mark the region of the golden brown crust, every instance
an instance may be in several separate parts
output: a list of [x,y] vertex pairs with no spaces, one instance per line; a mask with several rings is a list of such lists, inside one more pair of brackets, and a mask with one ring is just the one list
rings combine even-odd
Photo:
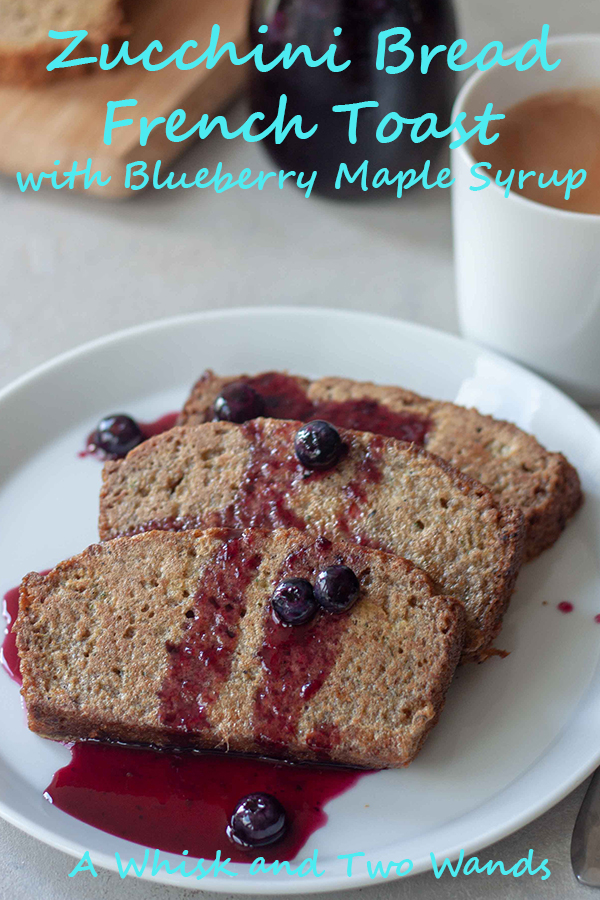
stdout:
[[[256,704],[269,681],[259,654],[271,621],[270,596],[287,559],[308,553],[304,576],[313,579],[320,567],[343,561],[353,566],[362,587],[359,600],[347,615],[335,618],[335,651],[323,684],[301,703],[294,731],[286,736],[282,753],[291,759],[323,760],[373,768],[404,766],[412,761],[439,717],[464,641],[464,609],[451,598],[438,596],[430,579],[410,562],[342,542],[332,546],[298,531],[247,532],[242,537],[261,561],[243,597],[244,610],[228,676],[221,684],[202,725],[172,728],[165,719],[163,706],[173,646],[185,640],[190,605],[198,609],[194,591],[232,533],[221,530],[181,533],[154,532],[95,545],[43,577],[33,573],[23,580],[16,631],[30,729],[55,740],[108,740],[171,747],[188,747],[264,753]],[[332,618],[321,612],[314,621],[314,630],[325,628]],[[332,736],[326,751],[313,740],[320,734]],[[304,683],[291,680],[285,687],[290,693]]]
[[[484,484],[491,490],[500,506],[520,508],[524,513],[526,533],[525,558],[531,560],[554,544],[570,519],[583,504],[583,496],[577,472],[562,454],[547,451],[534,437],[524,432],[515,425],[451,403],[427,399],[405,389],[333,377],[328,377],[312,381],[296,376],[291,376],[311,400],[341,402],[366,398],[376,400],[394,412],[409,411],[429,418],[433,424],[427,435],[425,446],[430,452],[447,460],[461,471]],[[247,376],[220,377],[207,370],[196,384],[184,407],[178,424],[198,424],[212,419],[212,405],[224,386]]]
[[[100,535],[103,540],[134,531],[153,521],[156,527],[194,527],[217,524],[236,524],[227,520],[228,512],[236,508],[244,526],[250,523],[264,527],[281,527],[277,511],[282,500],[286,514],[299,520],[303,526],[332,539],[345,539],[381,548],[411,560],[427,572],[444,593],[463,601],[467,611],[467,636],[463,659],[477,661],[485,658],[500,627],[521,564],[523,548],[522,512],[499,508],[487,488],[413,444],[340,429],[348,453],[334,469],[316,479],[300,478],[285,466],[293,456],[294,435],[300,423],[280,420],[256,420],[260,446],[272,465],[265,485],[252,484],[253,498],[269,491],[268,508],[248,511],[246,494],[239,492],[249,470],[253,444],[244,429],[226,422],[213,422],[194,427],[179,427],[139,445],[126,459],[105,465],[100,501]],[[377,447],[379,472],[376,481],[365,482],[363,472],[374,443]]]

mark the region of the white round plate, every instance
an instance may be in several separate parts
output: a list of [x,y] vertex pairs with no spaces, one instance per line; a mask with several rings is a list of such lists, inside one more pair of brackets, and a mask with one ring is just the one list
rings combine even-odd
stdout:
[[[551,449],[563,451],[580,470],[587,502],[555,547],[522,571],[499,643],[511,656],[460,668],[440,722],[416,762],[408,770],[374,773],[328,805],[329,823],[311,837],[299,860],[319,849],[320,878],[279,875],[249,875],[246,866],[236,866],[237,876],[190,883],[179,876],[157,875],[154,881],[232,893],[279,894],[340,889],[373,883],[365,863],[413,860],[413,874],[431,868],[430,856],[455,858],[463,848],[468,856],[526,824],[564,797],[600,763],[600,626],[593,619],[600,611],[600,429],[580,408],[547,383],[514,364],[449,335],[393,319],[315,309],[260,308],[206,313],[158,322],[90,343],[43,366],[0,393],[1,474],[0,489],[0,593],[15,585],[26,572],[46,568],[94,543],[101,467],[95,459],[76,457],[86,437],[102,414],[122,410],[148,420],[181,406],[193,381],[207,366],[223,374],[278,369],[315,376],[336,375],[401,385],[426,395],[452,400],[518,423]],[[0,813],[10,822],[78,859],[88,849],[95,864],[116,870],[115,855],[142,857],[140,847],[85,825],[52,807],[41,795],[55,771],[69,760],[68,751],[27,731],[17,685],[0,672]],[[359,852],[351,878],[338,855]],[[560,600],[573,602],[574,611],[566,616],[556,608]]]

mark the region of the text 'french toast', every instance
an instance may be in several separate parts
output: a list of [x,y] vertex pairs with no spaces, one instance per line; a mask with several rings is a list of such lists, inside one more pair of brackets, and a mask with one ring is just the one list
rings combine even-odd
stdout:
[[413,444],[340,428],[345,453],[333,468],[324,472],[310,472],[295,457],[294,442],[299,422],[257,418],[240,426],[218,421],[194,427],[177,427],[138,446],[124,459],[105,464],[100,503],[100,533],[102,540],[152,529],[178,530],[197,527],[274,528],[307,528],[334,541],[341,537],[358,544],[375,547],[411,560],[430,575],[442,592],[463,602],[468,616],[464,660],[485,660],[499,631],[521,562],[523,542],[523,517],[519,510],[499,509],[489,490]]
[[[30,728],[45,737],[58,740],[110,740],[168,747],[220,749],[379,768],[403,766],[412,761],[437,720],[461,652],[464,636],[464,610],[455,600],[439,596],[429,578],[407,561],[343,542],[337,544],[295,530],[234,532],[217,529],[204,532],[154,532],[95,545],[43,576],[31,573],[22,583],[19,615],[15,626]],[[313,584],[324,568],[349,566],[359,581],[358,599],[345,613],[329,613],[320,607],[308,623],[284,625],[272,610],[271,597],[283,579],[304,579]]]
[[235,383],[247,384],[258,394],[261,412],[265,417],[302,420],[325,419],[336,426],[377,433],[417,443],[488,487],[500,506],[519,507],[524,513],[526,530],[525,557],[530,560],[557,541],[569,518],[581,507],[583,497],[577,472],[560,453],[549,452],[533,437],[512,424],[451,403],[431,400],[401,388],[331,377],[314,380],[273,371],[253,376],[220,377],[208,370],[196,384],[180,416],[178,425],[199,424],[216,419],[214,404],[224,388]]

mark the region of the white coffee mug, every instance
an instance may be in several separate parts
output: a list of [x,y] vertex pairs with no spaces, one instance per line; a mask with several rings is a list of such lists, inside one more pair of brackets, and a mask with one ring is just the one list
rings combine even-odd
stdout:
[[[550,378],[583,403],[600,403],[600,216],[564,211],[529,200],[512,191],[508,197],[494,182],[477,193],[468,188],[482,185],[470,172],[475,163],[486,160],[486,146],[477,143],[473,150],[465,145],[453,151],[453,217],[458,307],[461,331],[466,337],[507,354]],[[524,73],[512,67],[496,67],[472,77],[461,90],[455,103],[454,118],[463,110],[467,113],[466,126],[492,102],[496,114],[535,94],[600,85],[600,35],[578,35],[552,39],[548,43],[548,58],[551,63],[560,58],[562,63],[552,72],[544,71],[539,63]],[[502,121],[487,129],[501,130]]]

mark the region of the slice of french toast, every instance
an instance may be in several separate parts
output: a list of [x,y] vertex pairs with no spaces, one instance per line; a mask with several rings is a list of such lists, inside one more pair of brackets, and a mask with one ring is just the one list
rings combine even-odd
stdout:
[[517,507],[524,512],[526,532],[525,557],[532,560],[559,538],[569,518],[581,507],[583,497],[577,472],[562,454],[547,451],[537,440],[514,425],[451,403],[427,399],[405,389],[333,377],[313,380],[278,372],[221,377],[208,370],[196,384],[180,416],[178,424],[198,424],[216,419],[214,403],[227,385],[242,383],[254,388],[262,402],[262,414],[269,417],[308,420],[322,418],[337,426],[372,432],[414,442],[451,463],[463,472],[489,487],[500,506]]
[[[30,573],[22,582],[16,632],[30,729],[58,741],[107,740],[168,747],[217,749],[282,756],[292,760],[324,760],[371,768],[400,767],[412,762],[439,716],[464,642],[464,609],[454,600],[438,595],[430,578],[409,562],[377,551],[292,530],[236,532],[216,529],[181,533],[153,532],[92,546],[44,576]],[[272,595],[281,582],[293,578],[315,583],[320,573],[340,564],[351,569],[358,580],[358,599],[345,611],[332,613],[317,605],[309,622],[286,626],[273,610]]]
[[330,470],[310,472],[296,458],[294,444],[299,422],[257,418],[240,426],[223,422],[175,428],[138,446],[123,460],[109,462],[104,466],[99,525],[102,540],[152,529],[173,530],[208,527],[308,529],[332,540],[343,538],[363,546],[372,546],[409,559],[428,573],[443,593],[463,601],[467,616],[467,634],[463,658],[480,661],[488,657],[515,583],[523,551],[523,516],[519,510],[499,508],[489,490],[413,444],[361,432],[339,429],[345,452]]
[[47,67],[69,44],[69,39],[49,39],[49,31],[68,33],[76,29],[85,31],[86,37],[78,46],[75,56],[79,58],[99,54],[103,44],[125,35],[129,32],[122,3],[118,0],[61,0],[55,3],[44,0],[3,0],[0,4],[0,82],[28,87],[46,84],[56,80],[86,76],[91,71],[90,66],[72,66],[48,71]]

